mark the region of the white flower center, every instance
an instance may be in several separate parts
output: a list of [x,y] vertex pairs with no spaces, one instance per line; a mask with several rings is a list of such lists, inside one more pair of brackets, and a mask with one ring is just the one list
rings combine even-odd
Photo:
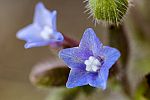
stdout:
[[92,56],[91,55],[87,61],[86,59],[84,63],[86,66],[86,71],[92,72],[96,72],[100,69],[101,63],[99,60]]
[[53,28],[52,30],[49,26],[44,26],[43,30],[42,30],[41,34],[40,34],[43,39],[47,40],[55,38],[53,34],[54,30],[53,32]]

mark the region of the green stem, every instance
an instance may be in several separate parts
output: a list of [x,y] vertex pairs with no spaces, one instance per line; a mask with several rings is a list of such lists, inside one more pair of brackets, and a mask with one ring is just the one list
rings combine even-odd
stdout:
[[109,42],[110,46],[114,47],[119,49],[121,53],[121,60],[117,63],[116,64],[115,68],[116,67],[117,67],[119,71],[118,75],[121,77],[120,80],[121,83],[123,87],[124,91],[128,96],[132,98],[132,95],[130,85],[127,74],[127,69],[128,69],[127,65],[129,60],[130,49],[129,42],[127,36],[127,34],[125,33],[123,25],[116,26],[112,25],[109,28],[109,40],[110,40]]

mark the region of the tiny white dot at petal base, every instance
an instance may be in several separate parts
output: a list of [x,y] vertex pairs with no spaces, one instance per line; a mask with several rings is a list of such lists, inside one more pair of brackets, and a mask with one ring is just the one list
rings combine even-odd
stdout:
[[85,60],[84,64],[86,65],[90,65],[92,63],[88,60]]
[[86,71],[92,72],[96,72],[100,69],[101,63],[99,60],[92,56],[91,55],[87,61],[86,59],[84,63],[86,66]]
[[44,27],[41,33],[41,37],[46,40],[53,39],[54,38],[53,31],[52,29],[47,26],[44,26]]
[[91,61],[95,60],[95,57],[91,56],[89,58],[90,62]]

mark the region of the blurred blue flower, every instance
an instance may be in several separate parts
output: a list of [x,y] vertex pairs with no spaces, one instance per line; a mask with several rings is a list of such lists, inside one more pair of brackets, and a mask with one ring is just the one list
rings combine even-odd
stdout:
[[49,10],[44,7],[43,3],[39,2],[36,6],[35,9],[35,13],[33,23],[20,30],[17,34],[17,37],[22,40],[24,40],[28,43],[25,44],[25,48],[37,47],[41,46],[52,45],[52,46],[63,41],[64,40],[63,35],[59,32],[57,31],[56,26],[56,18],[57,12],[55,11],[50,12]]
[[106,87],[109,71],[109,70],[112,66],[118,59],[120,57],[120,53],[117,49],[107,46],[103,46],[102,43],[101,43],[93,30],[94,29],[88,28],[84,33],[79,45],[79,47],[75,47],[61,50],[59,53],[59,57],[64,60],[64,62],[69,66],[67,67],[71,68],[68,80],[66,84],[66,87],[71,88],[78,86],[87,85],[89,84],[91,86],[103,89],[107,88]]

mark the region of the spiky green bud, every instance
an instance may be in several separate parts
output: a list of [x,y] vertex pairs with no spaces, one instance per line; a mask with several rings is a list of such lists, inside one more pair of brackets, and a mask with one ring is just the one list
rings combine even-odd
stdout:
[[97,22],[106,22],[110,24],[119,24],[122,20],[127,11],[128,7],[128,0],[87,0],[88,2],[87,8],[90,10],[90,13]]

